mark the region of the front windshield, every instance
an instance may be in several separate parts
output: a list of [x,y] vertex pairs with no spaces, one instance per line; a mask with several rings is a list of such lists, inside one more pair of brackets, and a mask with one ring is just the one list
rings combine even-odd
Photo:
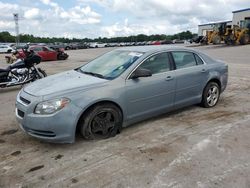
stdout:
[[85,65],[80,68],[80,71],[83,73],[102,78],[106,79],[110,79],[110,80],[115,78],[122,74],[125,70],[137,60],[144,53],[139,52],[123,51],[118,50],[116,51],[112,51],[105,54],[97,58]]

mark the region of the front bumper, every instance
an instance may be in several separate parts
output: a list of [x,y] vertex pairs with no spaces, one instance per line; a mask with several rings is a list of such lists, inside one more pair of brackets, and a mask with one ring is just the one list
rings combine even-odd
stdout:
[[226,72],[225,71],[221,77],[221,81],[220,79],[221,83],[221,93],[226,89],[228,82],[228,66]]
[[75,132],[78,119],[80,112],[81,114],[81,109],[73,104],[74,103],[69,103],[66,107],[59,111],[53,114],[49,115],[39,115],[33,113],[36,105],[41,102],[41,98],[32,96],[22,91],[17,95],[16,106],[16,116],[17,120],[20,125],[21,129],[30,135],[39,139],[50,142],[61,143],[73,143],[75,140]]

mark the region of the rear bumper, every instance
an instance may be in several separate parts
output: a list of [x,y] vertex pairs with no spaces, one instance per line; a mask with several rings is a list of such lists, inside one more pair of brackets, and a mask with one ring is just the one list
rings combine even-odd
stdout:
[[220,79],[221,85],[221,93],[226,89],[228,82],[228,68],[227,66],[227,71],[223,73]]

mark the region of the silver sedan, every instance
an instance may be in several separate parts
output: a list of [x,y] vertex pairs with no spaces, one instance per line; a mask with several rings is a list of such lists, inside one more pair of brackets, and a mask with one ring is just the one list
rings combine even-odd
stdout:
[[223,62],[214,59],[198,51],[187,48],[180,48],[168,46],[147,46],[145,47],[136,47],[120,48],[107,53],[76,69],[51,76],[37,81],[28,85],[19,92],[16,102],[16,117],[22,129],[30,135],[43,140],[53,142],[70,143],[74,142],[76,132],[79,131],[85,139],[108,138],[116,135],[124,127],[134,123],[163,113],[190,105],[196,104],[200,104],[204,107],[213,107],[218,103],[220,95],[226,88],[228,77],[228,66]]

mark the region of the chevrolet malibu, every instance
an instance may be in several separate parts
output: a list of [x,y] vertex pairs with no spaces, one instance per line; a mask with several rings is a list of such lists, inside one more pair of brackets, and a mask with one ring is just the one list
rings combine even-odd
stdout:
[[220,95],[226,88],[228,77],[228,66],[222,61],[216,60],[201,52],[190,49],[167,46],[147,46],[143,47],[134,47],[120,48],[107,53],[76,69],[54,75],[37,81],[26,86],[19,92],[16,102],[16,116],[22,130],[34,137],[51,142],[70,143],[74,142],[76,132],[80,131],[81,135],[86,139],[95,139],[106,138],[114,136],[121,131],[122,127],[125,127],[133,123],[173,110],[190,105],[199,104],[207,108],[213,107],[218,103]]

